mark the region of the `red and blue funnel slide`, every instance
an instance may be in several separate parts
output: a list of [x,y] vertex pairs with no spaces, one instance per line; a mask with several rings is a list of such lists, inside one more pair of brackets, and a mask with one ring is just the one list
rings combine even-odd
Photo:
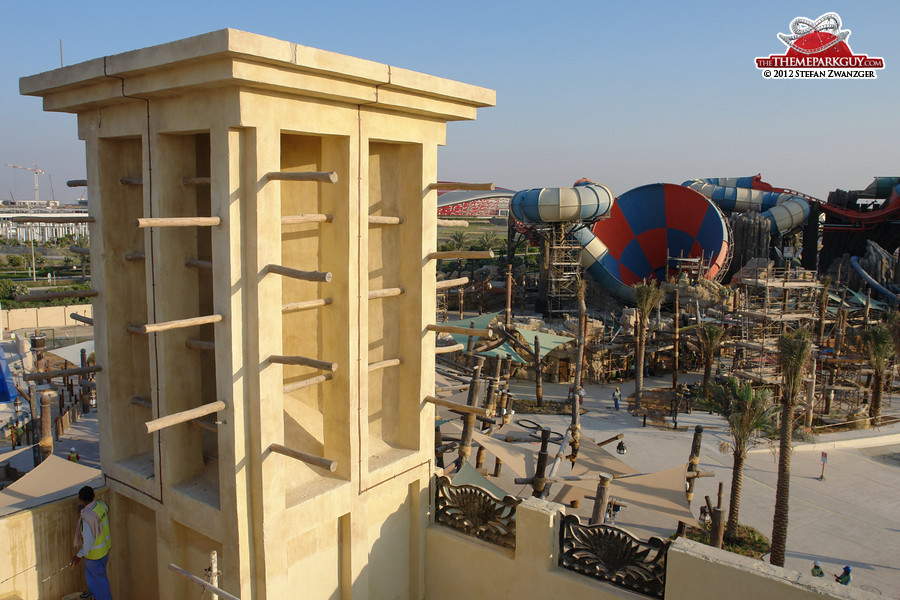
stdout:
[[583,245],[582,264],[591,276],[613,294],[628,301],[633,299],[631,286],[646,279],[666,281],[672,258],[700,258],[707,267],[707,279],[713,279],[724,273],[730,240],[730,232],[724,216],[718,208],[699,192],[678,185],[657,183],[634,188],[617,198],[608,218],[597,222],[592,229],[585,228],[575,229],[570,233]]

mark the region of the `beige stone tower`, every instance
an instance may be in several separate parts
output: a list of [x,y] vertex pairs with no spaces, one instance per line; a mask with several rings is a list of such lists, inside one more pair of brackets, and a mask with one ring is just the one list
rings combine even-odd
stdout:
[[102,465],[111,491],[114,549],[111,569],[118,598],[190,598],[200,589],[167,568],[170,562],[202,576],[212,550],[218,551],[221,587],[243,599],[322,598],[421,598],[424,594],[424,530],[428,521],[433,451],[433,409],[422,399],[433,391],[434,335],[425,329],[435,315],[435,267],[427,256],[435,249],[437,146],[444,143],[446,121],[474,119],[477,108],[493,105],[493,91],[233,30],[222,30],[181,41],[90,61],[21,79],[21,93],[43,97],[45,110],[77,113],[79,136],[86,144],[94,286],[100,293],[95,304]]

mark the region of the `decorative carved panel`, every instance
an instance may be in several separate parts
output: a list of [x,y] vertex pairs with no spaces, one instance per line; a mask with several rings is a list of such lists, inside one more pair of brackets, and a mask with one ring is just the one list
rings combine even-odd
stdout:
[[559,566],[653,597],[663,598],[665,589],[666,554],[670,543],[654,536],[645,542],[618,528],[606,525],[582,525],[577,516],[569,515],[562,519],[560,530],[560,549]]
[[507,496],[501,501],[481,488],[471,485],[453,486],[448,477],[438,477],[436,481],[436,522],[480,539],[509,548],[515,548],[516,535],[515,522],[516,507],[522,500]]

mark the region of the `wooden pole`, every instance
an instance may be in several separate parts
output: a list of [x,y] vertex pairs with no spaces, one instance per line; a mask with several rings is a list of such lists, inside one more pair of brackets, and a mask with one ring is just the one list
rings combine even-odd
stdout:
[[369,372],[393,366],[398,366],[402,364],[402,359],[397,358],[379,361],[374,363],[368,363],[368,370]]
[[431,331],[441,333],[447,333],[472,336],[473,337],[494,337],[494,332],[490,329],[476,329],[472,327],[469,328],[456,326],[435,324],[430,324],[426,327],[428,331]]
[[138,228],[165,227],[204,227],[217,226],[221,225],[221,217],[169,217],[167,218],[140,218],[135,221]]
[[213,266],[212,261],[203,260],[191,258],[185,261],[185,266],[200,269],[208,270],[212,270]]
[[169,563],[168,568],[189,580],[216,594],[225,600],[239,600],[241,599],[209,583],[203,579],[192,574],[186,570],[179,567],[173,563]]
[[132,252],[124,255],[124,260],[131,262],[135,261],[144,260],[145,256],[144,252]]
[[541,446],[538,454],[534,477],[532,481],[533,493],[533,497],[540,498],[543,494],[546,483],[546,469],[548,458],[548,447],[551,430],[548,428],[543,428],[541,432]]
[[92,366],[41,372],[26,373],[22,376],[25,381],[37,381],[48,380],[57,377],[65,377],[73,375],[82,375],[101,371],[102,367],[96,365]]
[[374,299],[398,296],[404,294],[404,289],[399,287],[394,288],[388,288],[373,290],[369,290],[368,297],[370,300]]
[[322,383],[333,379],[333,375],[329,372],[324,374],[312,377],[296,382],[289,384],[283,386],[283,394],[288,394],[294,391]]
[[280,171],[278,172],[271,172],[267,173],[266,178],[271,181],[273,180],[288,181],[308,181],[324,183],[335,183],[339,180],[336,172],[286,172]]
[[454,182],[437,182],[429,184],[428,188],[431,190],[452,191],[456,190],[471,191],[493,191],[496,186],[492,183],[476,183]]
[[309,223],[333,223],[333,216],[330,214],[299,214],[297,215],[283,216],[281,219],[281,225],[289,225]]
[[403,217],[389,216],[384,216],[370,215],[368,218],[369,225],[397,225],[402,224],[406,221]]
[[454,279],[444,280],[436,282],[436,290],[440,290],[458,286],[463,285],[469,283],[469,277],[462,277]]
[[610,487],[611,479],[605,476],[601,475],[597,487],[590,524],[595,525],[605,523],[606,510],[609,500]]
[[67,180],[66,185],[71,188],[80,187],[87,187],[88,183],[86,179],[78,179],[74,180]]
[[464,220],[456,220],[442,219],[438,218],[436,222],[437,226],[444,227],[468,227],[468,222]]
[[677,389],[678,382],[679,360],[680,328],[680,315],[679,290],[676,285],[674,293],[673,339],[674,339],[673,351],[674,355],[673,364],[672,382],[673,390]]
[[19,302],[42,301],[69,298],[78,298],[95,297],[99,296],[99,291],[95,290],[72,290],[68,291],[46,292],[16,296],[15,300]]
[[501,473],[503,464],[501,459],[495,457],[495,463],[493,473],[493,477],[499,477]]
[[193,338],[187,338],[185,341],[185,345],[187,348],[199,350],[210,351],[215,351],[216,346],[214,341],[210,341]]
[[128,326],[127,329],[130,333],[141,334],[145,334],[156,333],[164,331],[214,323],[222,321],[223,317],[217,314],[157,323],[150,323],[139,326]]
[[541,349],[539,337],[535,335],[534,342],[534,360],[536,395],[536,402],[538,407],[543,407],[543,378],[541,366],[541,357],[540,355]]
[[484,463],[486,452],[486,448],[483,446],[479,446],[476,452],[476,460],[475,469],[483,469]]
[[9,220],[14,223],[94,223],[96,218],[88,216],[46,216],[36,215],[34,216],[13,217]]
[[[466,462],[471,452],[471,442],[474,430],[475,422],[475,413],[467,411],[463,421],[463,431],[461,437],[458,454],[460,463],[460,467]],[[484,362],[484,357],[477,357],[477,359],[471,381],[467,399],[467,405],[472,408],[476,408],[481,391],[481,372]],[[483,409],[487,414],[487,409]],[[490,416],[486,414],[483,416]]]
[[273,355],[268,358],[269,363],[292,365],[306,366],[326,371],[334,372],[338,369],[338,364],[334,362],[320,360],[298,355],[287,356],[281,355]]
[[52,413],[51,405],[52,401],[50,393],[43,392],[40,399],[41,411],[40,417],[41,421],[41,435],[40,444],[42,461],[49,457],[53,452]]
[[303,271],[287,267],[280,265],[270,264],[265,267],[265,273],[272,273],[295,279],[314,282],[332,282],[332,272],[308,271]]
[[511,263],[507,265],[506,282],[506,300],[504,324],[506,329],[509,330],[511,326],[512,312],[512,288],[513,284],[512,269],[512,265]]
[[69,247],[70,251],[76,254],[90,256],[90,249],[73,245]]
[[720,508],[716,507],[711,510],[710,545],[716,548],[722,548],[723,546],[725,523],[724,511]]
[[453,344],[455,345],[441,346],[435,346],[435,354],[442,354],[451,353],[463,350],[465,350],[465,345],[461,344]]
[[457,291],[458,297],[458,308],[459,320],[462,320],[464,317],[464,307],[465,291],[463,287],[459,287]]
[[[213,587],[218,587],[218,574],[219,576],[218,568],[217,553],[214,549],[210,553],[210,585]],[[218,594],[212,591],[211,596],[211,600],[218,600]]]
[[[696,425],[693,436],[689,463],[687,468],[688,472],[698,472],[699,457],[702,440],[703,425]],[[693,500],[694,492],[694,483],[697,477],[692,477],[688,479],[688,487],[686,492],[686,496],[689,503]]]
[[337,465],[336,461],[310,454],[279,444],[271,444],[269,450],[327,470],[331,472],[336,471]]
[[69,317],[73,320],[79,322],[92,326],[94,325],[94,320],[91,318],[85,317],[76,313],[70,313]]
[[305,310],[325,306],[332,304],[332,298],[322,298],[313,300],[289,303],[282,305],[282,312],[289,312],[297,310]]
[[429,395],[424,398],[424,401],[459,412],[486,417],[490,417],[489,411],[485,408],[482,408],[465,404],[458,403],[441,398]]
[[216,401],[201,406],[176,413],[145,422],[145,427],[148,434],[152,433],[171,426],[193,420],[226,409],[226,404],[222,401]]
[[190,186],[211,185],[211,177],[182,177],[182,184],[186,186]]
[[121,185],[132,186],[142,186],[143,182],[142,178],[130,177],[123,177],[119,179]]
[[489,259],[494,258],[494,254],[493,250],[481,251],[468,251],[455,250],[451,251],[432,252],[426,257],[430,260],[457,259]]

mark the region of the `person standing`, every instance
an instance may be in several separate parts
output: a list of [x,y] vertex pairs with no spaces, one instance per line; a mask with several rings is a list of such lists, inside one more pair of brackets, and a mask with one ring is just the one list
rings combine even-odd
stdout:
[[811,575],[814,577],[824,577],[824,571],[821,567],[820,563],[817,561],[815,561],[811,570]]
[[845,566],[842,573],[839,575],[834,575],[835,581],[843,585],[849,586],[851,582],[851,566]]
[[613,395],[614,405],[615,410],[618,412],[621,399],[621,395],[619,387],[616,387]]
[[70,452],[67,457],[68,460],[75,463],[79,463],[80,461],[80,456],[74,447],[70,448]]
[[80,489],[78,494],[81,507],[80,516],[76,529],[75,546],[79,548],[71,563],[73,567],[83,558],[86,578],[89,589],[95,600],[113,600],[106,570],[111,548],[109,521],[109,509],[106,503],[95,499],[94,490],[89,486],[85,486]]

